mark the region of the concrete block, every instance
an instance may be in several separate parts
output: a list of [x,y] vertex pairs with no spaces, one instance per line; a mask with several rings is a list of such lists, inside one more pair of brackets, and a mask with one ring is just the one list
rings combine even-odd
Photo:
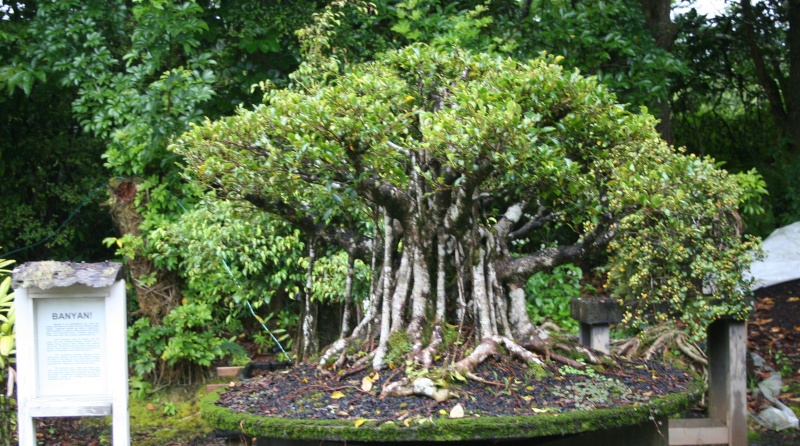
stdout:
[[622,320],[622,309],[614,299],[608,298],[591,297],[587,298],[573,298],[570,303],[571,317],[582,323],[593,325],[598,324],[607,324],[616,323]]

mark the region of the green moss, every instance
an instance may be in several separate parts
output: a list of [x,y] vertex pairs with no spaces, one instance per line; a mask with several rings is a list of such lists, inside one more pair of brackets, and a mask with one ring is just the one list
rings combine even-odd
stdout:
[[317,420],[274,418],[234,412],[215,404],[219,396],[220,390],[205,397],[201,403],[203,417],[215,428],[243,433],[255,437],[329,441],[458,441],[465,440],[526,438],[567,435],[624,426],[630,426],[649,422],[655,416],[669,415],[683,411],[700,398],[704,385],[698,380],[690,389],[684,392],[670,395],[642,404],[599,409],[588,411],[575,411],[556,414],[542,414],[533,416],[471,417],[460,419],[437,419],[435,423],[413,424],[407,427],[388,422],[380,423],[371,422],[356,428],[351,420]]
[[551,375],[545,368],[542,364],[536,363],[531,361],[528,365],[528,370],[526,373],[527,377],[532,380],[541,380]]
[[[211,432],[213,428],[206,423],[200,415],[200,406],[197,402],[203,394],[203,389],[195,393],[185,388],[177,388],[159,392],[157,397],[145,399],[130,398],[129,405],[132,438],[138,446],[158,446],[166,444],[172,444],[177,441],[188,441]],[[167,415],[167,406],[174,407],[175,411],[173,415]]]
[[403,330],[399,330],[391,335],[388,342],[389,350],[386,357],[387,361],[393,363],[402,362],[407,354],[411,351],[413,345],[407,333]]
[[446,349],[454,344],[458,341],[458,325],[451,325],[444,323],[442,327],[443,342],[442,349]]

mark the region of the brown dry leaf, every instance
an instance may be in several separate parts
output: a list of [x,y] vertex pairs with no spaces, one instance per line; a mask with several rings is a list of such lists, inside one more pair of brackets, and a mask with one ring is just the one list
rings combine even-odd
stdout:
[[156,407],[151,403],[147,403],[146,408],[151,411],[155,411],[156,409]]
[[798,332],[800,332],[800,326],[794,326],[794,330]]
[[772,319],[762,319],[754,322],[756,326],[757,325],[765,325],[770,323],[774,320]]
[[776,333],[780,332],[782,329],[779,327],[772,327],[770,330],[771,332]]
[[451,418],[463,418],[465,414],[464,409],[460,403],[454,406],[451,410],[449,416]]
[[341,417],[347,417],[351,415],[348,412],[344,411],[340,411],[336,414]]

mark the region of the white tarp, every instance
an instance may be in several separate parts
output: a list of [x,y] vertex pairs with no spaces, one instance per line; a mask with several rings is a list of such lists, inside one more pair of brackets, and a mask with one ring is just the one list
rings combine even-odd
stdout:
[[777,229],[763,241],[763,247],[766,257],[761,261],[754,262],[751,266],[750,273],[755,280],[752,286],[752,290],[800,278],[800,222],[796,222],[790,225]]

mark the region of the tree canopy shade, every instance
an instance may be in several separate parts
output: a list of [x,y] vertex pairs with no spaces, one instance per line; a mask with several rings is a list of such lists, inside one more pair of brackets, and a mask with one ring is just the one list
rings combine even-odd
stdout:
[[[707,322],[722,313],[746,313],[741,272],[750,259],[732,218],[739,195],[735,183],[708,161],[675,152],[659,139],[650,115],[629,113],[594,79],[561,69],[556,58],[541,58],[525,62],[459,51],[443,51],[417,45],[383,56],[379,61],[355,66],[351,73],[297,90],[272,90],[266,104],[232,117],[195,126],[172,147],[186,158],[191,175],[215,190],[219,197],[244,200],[290,222],[303,233],[312,251],[335,252],[335,247],[373,266],[369,296],[363,296],[364,315],[351,331],[343,320],[342,338],[328,347],[319,360],[322,368],[342,356],[349,343],[371,336],[377,338],[377,348],[369,353],[374,369],[386,367],[390,338],[398,333],[407,338],[410,358],[429,367],[446,330],[471,325],[482,342],[455,369],[466,373],[501,344],[513,355],[533,361],[532,351],[543,350],[547,335],[532,325],[525,309],[524,283],[531,274],[604,250],[615,239],[626,241],[613,252],[616,291],[638,299],[628,317],[642,317],[659,305],[691,322]],[[640,249],[656,252],[662,267],[636,272],[636,278],[618,275],[635,260],[629,248],[640,237],[648,243]],[[307,311],[303,334],[307,342],[301,358],[313,355],[313,311]],[[661,293],[659,286],[675,278],[678,285]],[[703,284],[715,287],[712,297],[702,294]]]

